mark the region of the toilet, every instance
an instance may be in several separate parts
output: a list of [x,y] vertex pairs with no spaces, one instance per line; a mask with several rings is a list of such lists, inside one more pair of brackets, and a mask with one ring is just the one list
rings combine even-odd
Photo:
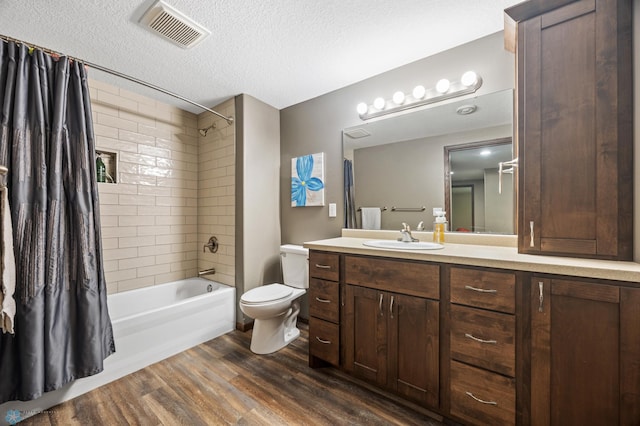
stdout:
[[277,283],[264,285],[251,289],[242,295],[239,304],[241,311],[246,315],[254,319],[254,323],[250,349],[257,354],[267,354],[275,352],[284,347],[299,336],[300,332],[296,325],[297,317],[300,311],[300,305],[298,299],[305,294],[309,285],[308,274],[308,249],[297,245],[281,245],[280,250],[280,256],[283,274],[284,285]]

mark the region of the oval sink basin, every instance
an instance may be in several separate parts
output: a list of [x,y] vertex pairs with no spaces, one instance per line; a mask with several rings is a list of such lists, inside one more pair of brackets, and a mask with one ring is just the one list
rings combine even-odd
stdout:
[[430,242],[408,242],[389,240],[374,240],[363,242],[363,245],[373,247],[387,249],[418,250],[435,250],[444,248],[445,247],[441,244]]

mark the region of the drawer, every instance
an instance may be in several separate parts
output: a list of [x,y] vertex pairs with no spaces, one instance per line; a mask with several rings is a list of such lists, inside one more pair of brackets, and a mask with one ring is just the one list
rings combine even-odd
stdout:
[[440,272],[440,265],[418,262],[397,261],[371,257],[363,257],[345,256],[345,281],[350,284],[410,295],[439,300]]
[[337,366],[339,365],[339,355],[340,351],[339,340],[339,325],[316,318],[312,317],[309,320],[309,354]]
[[315,251],[311,250],[309,256],[309,277],[335,281],[339,281],[339,254],[335,253],[328,253]]
[[494,310],[512,314],[515,313],[515,284],[516,280],[515,273],[509,272],[500,272],[466,268],[452,267],[450,270],[450,282],[451,302],[471,306]]
[[499,373],[513,377],[515,376],[515,317],[509,314],[499,313],[461,306],[451,305],[450,351],[451,358]]
[[470,424],[481,425],[515,425],[515,380],[501,375],[476,368],[451,360],[450,391],[450,413]]
[[335,323],[339,323],[339,285],[337,282],[321,280],[316,278],[311,278],[309,285],[309,315]]

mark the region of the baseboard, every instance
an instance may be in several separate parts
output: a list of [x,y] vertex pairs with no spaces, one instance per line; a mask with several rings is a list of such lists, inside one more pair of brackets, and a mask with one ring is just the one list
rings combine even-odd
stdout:
[[252,329],[253,329],[254,322],[252,321],[246,323],[236,322],[236,329],[242,332],[246,332]]

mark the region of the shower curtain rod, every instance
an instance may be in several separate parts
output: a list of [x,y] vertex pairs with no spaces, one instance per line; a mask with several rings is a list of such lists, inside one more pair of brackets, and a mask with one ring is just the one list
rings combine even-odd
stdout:
[[233,117],[228,117],[198,103],[173,92],[139,79],[108,68],[103,66],[56,52],[50,49],[44,48],[36,45],[3,35],[0,35],[0,39],[7,41],[13,41],[34,48],[41,50],[45,52],[59,56],[66,56],[87,66],[127,80],[152,89],[173,97],[200,108],[217,116],[226,120],[228,124],[233,124]]

